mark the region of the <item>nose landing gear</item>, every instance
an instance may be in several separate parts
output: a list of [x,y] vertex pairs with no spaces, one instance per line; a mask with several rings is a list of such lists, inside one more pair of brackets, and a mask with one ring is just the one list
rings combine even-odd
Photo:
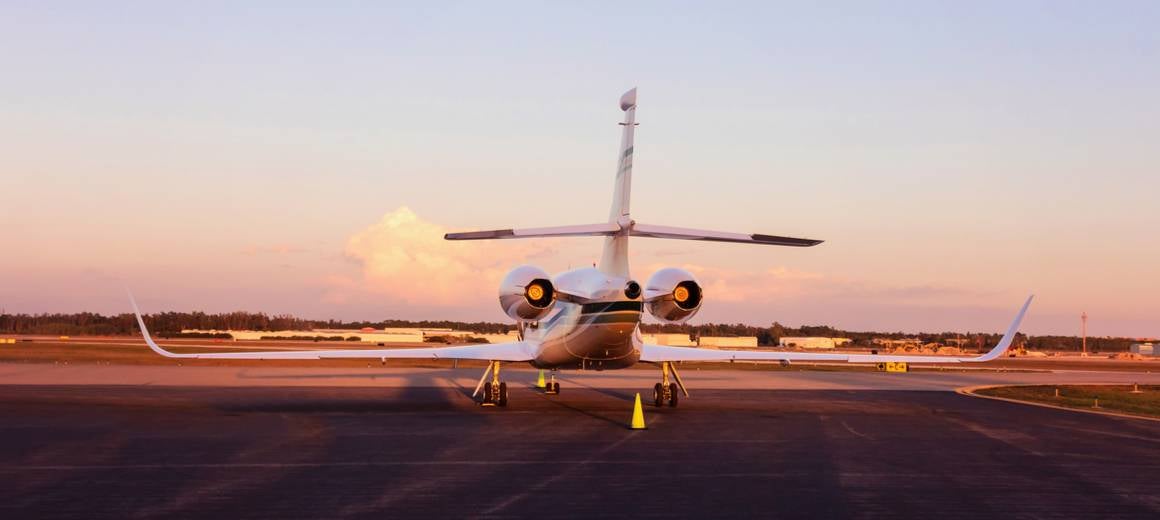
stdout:
[[560,388],[559,384],[556,380],[555,376],[556,370],[552,369],[550,373],[550,379],[545,388],[545,395],[558,395],[560,392]]
[[[482,396],[479,402],[480,406],[495,406],[506,407],[508,402],[508,389],[506,383],[499,380],[500,362],[496,361],[490,362],[471,397],[477,397],[482,392]],[[486,381],[490,372],[492,377],[490,382]]]
[[[659,407],[663,406],[666,401],[670,407],[676,407],[678,404],[678,390],[684,393],[685,397],[689,396],[687,390],[684,386],[676,369],[671,362],[661,362],[662,376],[662,382],[658,383],[654,386],[653,400],[655,406]],[[670,371],[676,382],[670,382]]]

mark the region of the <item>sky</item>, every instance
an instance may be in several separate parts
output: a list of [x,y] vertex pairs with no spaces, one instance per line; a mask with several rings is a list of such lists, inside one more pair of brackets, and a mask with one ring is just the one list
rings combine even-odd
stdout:
[[1146,2],[546,2],[3,2],[0,6],[0,306],[5,312],[126,312],[124,288],[131,287],[145,310],[257,311],[321,319],[452,319],[506,321],[494,293],[509,268],[528,262],[552,272],[588,265],[599,256],[599,238],[445,243],[446,231],[591,223],[607,218],[619,139],[619,95],[639,87],[632,212],[639,222],[824,239],[821,246],[801,249],[639,239],[631,244],[633,275],[641,280],[665,265],[689,268],[706,287],[706,302],[694,322],[827,324],[846,329],[892,331],[1001,331],[1028,293],[1038,295],[1023,329],[1032,334],[1079,334],[1079,313],[1088,312],[1090,334],[1160,337],[1160,3]]

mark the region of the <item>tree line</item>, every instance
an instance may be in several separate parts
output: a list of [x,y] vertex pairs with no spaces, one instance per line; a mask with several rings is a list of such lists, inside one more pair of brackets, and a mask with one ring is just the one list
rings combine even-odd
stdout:
[[[806,325],[799,327],[789,327],[776,322],[767,327],[739,324],[726,324],[710,323],[697,325],[681,324],[642,324],[642,333],[688,333],[692,339],[702,336],[757,336],[759,346],[777,345],[781,337],[819,337],[850,338],[855,345],[871,348],[873,339],[911,339],[926,343],[948,344],[948,340],[964,340],[963,346],[967,348],[988,349],[999,343],[1003,335],[996,333],[958,332],[918,333],[862,331],[847,331],[823,325]],[[1082,347],[1082,337],[1053,335],[1045,336],[1028,336],[1020,332],[1016,337],[1015,346],[1021,345],[1030,350],[1080,351]],[[1127,351],[1136,340],[1128,338],[1088,337],[1086,349],[1090,352],[1112,352]]]
[[[429,320],[415,321],[392,319],[377,321],[308,320],[288,315],[272,315],[239,311],[226,313],[182,312],[166,312],[142,315],[151,332],[160,336],[172,336],[184,329],[213,330],[245,330],[260,331],[383,328],[442,328],[469,331],[480,334],[504,334],[516,328],[513,324],[482,322],[464,322],[445,320]],[[86,312],[67,314],[60,313],[44,314],[0,314],[0,333],[35,335],[130,335],[138,333],[135,315],[128,313],[107,316]]]
[[[284,314],[274,315],[238,311],[227,313],[181,312],[165,312],[143,316],[151,332],[162,337],[174,336],[184,329],[215,330],[252,330],[257,331],[382,328],[443,328],[468,331],[479,334],[504,334],[516,328],[512,323],[466,322],[446,320],[426,320],[416,321],[393,319],[373,321],[309,320]],[[922,333],[847,331],[821,325],[790,327],[775,322],[767,327],[738,324],[710,323],[696,325],[643,323],[641,327],[643,333],[686,333],[692,338],[703,336],[757,336],[759,345],[776,345],[781,337],[807,337],[814,336],[850,338],[857,345],[870,347],[873,338],[900,339],[915,339],[925,343],[942,343],[955,338],[966,340],[965,347],[985,349],[997,344],[1002,335],[989,333],[954,332]],[[108,316],[86,312],[67,314],[0,314],[0,333],[37,335],[130,335],[138,333],[134,315],[127,313]],[[1081,351],[1081,338],[1072,336],[1025,336],[1020,334],[1017,342],[1033,350],[1052,350]],[[1126,351],[1134,340],[1130,338],[1088,337],[1087,344],[1088,352],[1105,352]]]

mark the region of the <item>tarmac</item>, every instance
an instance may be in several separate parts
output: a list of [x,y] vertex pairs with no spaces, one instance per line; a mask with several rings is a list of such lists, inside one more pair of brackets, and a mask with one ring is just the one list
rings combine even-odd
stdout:
[[534,370],[504,370],[513,390],[508,408],[481,408],[470,397],[479,369],[345,369],[142,366],[76,366],[7,364],[0,367],[0,518],[320,518],[476,517],[493,518],[694,517],[1157,518],[1160,513],[1160,422],[1084,414],[974,398],[948,391],[956,387],[1001,382],[1157,382],[1156,374],[1083,372],[1067,373],[917,372],[908,374],[729,370],[683,371],[693,394],[676,408],[645,406],[646,431],[627,429],[634,392],[647,392],[657,375],[649,371],[562,373],[559,396],[547,396],[530,387]]
[[[420,387],[474,389],[484,368],[401,368],[383,367],[377,362],[361,367],[319,368],[305,362],[300,366],[181,366],[176,362],[170,365],[133,365],[0,363],[0,385],[133,385],[260,387],[305,387],[322,386],[404,388]],[[923,369],[904,374],[866,371],[801,369],[797,370],[741,370],[680,368],[680,374],[690,389],[721,390],[954,390],[961,387],[1002,384],[1050,384],[1119,383],[1160,384],[1160,372],[1088,371],[997,371],[955,368],[944,371]],[[659,370],[562,371],[557,374],[562,384],[577,387],[649,391],[660,376]],[[513,384],[529,386],[535,381],[537,371],[513,366],[502,369],[503,378]]]

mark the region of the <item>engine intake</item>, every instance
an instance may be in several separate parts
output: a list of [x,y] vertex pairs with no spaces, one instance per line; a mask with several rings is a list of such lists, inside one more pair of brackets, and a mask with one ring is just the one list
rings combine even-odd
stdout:
[[629,281],[626,285],[624,291],[624,296],[630,299],[633,300],[640,298],[642,289],[640,285],[635,281]]
[[687,320],[694,316],[701,306],[703,293],[701,287],[691,273],[677,268],[667,268],[659,271],[649,278],[644,291],[644,296],[647,306],[648,312],[657,319],[671,323],[679,323]]
[[508,316],[518,321],[537,321],[547,315],[554,305],[556,298],[556,292],[548,274],[541,269],[530,265],[524,265],[516,268],[509,272],[500,284],[499,293],[499,300],[501,307]]

